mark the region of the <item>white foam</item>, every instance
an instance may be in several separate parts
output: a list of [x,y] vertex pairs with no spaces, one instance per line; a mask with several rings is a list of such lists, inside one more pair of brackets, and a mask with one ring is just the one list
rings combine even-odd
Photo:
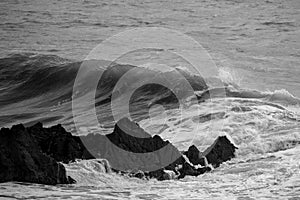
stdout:
[[[300,128],[299,114],[289,110],[283,110],[279,107],[274,107],[271,103],[261,101],[236,98],[228,99],[216,99],[193,106],[184,110],[170,110],[161,115],[152,116],[151,120],[147,119],[140,122],[141,126],[147,131],[153,134],[158,134],[163,138],[172,142],[175,146],[181,150],[187,150],[190,145],[195,144],[199,149],[203,150],[213,143],[216,138],[221,135],[225,135],[234,144],[240,148],[237,151],[240,156],[245,156],[249,154],[261,154],[278,151],[282,149],[289,148],[289,144],[300,141],[299,126]],[[213,117],[210,120],[209,116]]]

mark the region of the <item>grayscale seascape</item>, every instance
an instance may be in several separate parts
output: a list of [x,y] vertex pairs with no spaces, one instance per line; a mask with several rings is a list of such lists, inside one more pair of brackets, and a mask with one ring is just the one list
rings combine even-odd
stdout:
[[[236,157],[222,164],[217,168],[196,177],[187,176],[179,180],[171,180],[141,179],[106,171],[100,163],[93,160],[77,160],[69,164],[63,163],[68,175],[76,180],[76,184],[48,185],[18,182],[0,182],[0,199],[198,199],[242,200],[263,199],[300,199],[300,0],[262,0],[244,1],[240,0],[142,1],[131,0],[117,1],[77,0],[73,1],[61,0],[46,1],[42,0],[1,0],[0,5],[1,14],[0,29],[1,36],[0,65],[0,128],[22,123],[26,126],[31,126],[40,120],[46,127],[60,124],[74,135],[86,135],[90,133],[111,134],[116,123],[112,115],[127,112],[120,100],[121,93],[136,87],[137,82],[152,80],[152,74],[168,74],[170,85],[182,86],[174,70],[179,70],[189,82],[204,88],[195,90],[200,103],[176,109],[178,102],[172,100],[169,93],[159,88],[150,92],[142,89],[138,90],[134,93],[136,99],[132,100],[131,118],[151,135],[158,134],[162,139],[170,141],[179,151],[186,151],[193,143],[201,152],[212,144],[218,136],[225,135],[238,148],[235,153]],[[113,91],[115,84],[125,74],[122,67],[112,67],[109,75],[102,81],[94,95],[95,104],[82,100],[88,106],[74,110],[74,99],[83,97],[74,87],[78,70],[89,58],[93,58],[91,51],[108,38],[127,30],[143,28],[148,32],[150,26],[175,30],[192,38],[206,50],[216,67],[216,75],[203,84],[189,68],[192,64],[186,59],[162,49],[152,49],[129,52],[113,62],[136,70],[137,77],[124,79],[127,89],[120,87]],[[185,47],[186,43],[170,37],[166,39],[178,48]],[[95,122],[91,119],[94,107],[89,105],[94,105],[101,126],[94,126]],[[100,72],[109,61],[101,58],[97,63]],[[79,114],[81,121],[74,125],[73,113]],[[116,99],[113,109],[107,99]],[[125,46],[135,43],[124,39]],[[213,84],[217,82],[221,82],[225,89]],[[152,39],[159,39],[162,35],[154,35]],[[207,94],[210,90],[213,94],[210,99]],[[137,40],[141,46],[145,45],[142,40]],[[190,48],[190,52],[196,53],[197,49]],[[226,98],[221,98],[224,91]]]

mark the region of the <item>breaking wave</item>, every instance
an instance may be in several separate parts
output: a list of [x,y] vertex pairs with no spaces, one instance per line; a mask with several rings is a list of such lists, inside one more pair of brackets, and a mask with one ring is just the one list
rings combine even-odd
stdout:
[[[234,143],[240,147],[238,151],[239,155],[261,154],[283,150],[297,146],[300,140],[299,135],[300,120],[299,113],[295,112],[300,104],[300,99],[283,89],[270,92],[247,89],[239,87],[240,78],[229,70],[221,69],[217,78],[223,82],[225,88],[215,88],[206,83],[201,77],[193,75],[183,68],[178,67],[171,71],[156,71],[171,78],[176,70],[190,83],[200,103],[187,108],[183,113],[178,110],[180,104],[174,93],[167,88],[158,84],[150,84],[140,87],[135,91],[130,100],[130,107],[131,117],[140,123],[142,127],[152,134],[160,134],[164,139],[168,139],[177,147],[182,150],[192,143],[203,149],[210,145],[218,135],[226,135],[232,139]],[[16,54],[0,59],[0,93],[0,126],[9,126],[18,122],[30,125],[39,120],[47,125],[62,123],[72,134],[77,134],[72,119],[72,97],[79,98],[81,94],[73,94],[73,85],[79,68],[82,62],[64,59],[57,56],[24,53],[26,54]],[[146,65],[137,68],[133,65],[112,63],[103,73],[96,92],[96,108],[100,121],[104,123],[99,127],[91,127],[89,121],[84,122],[81,129],[84,133],[95,132],[110,132],[115,124],[110,107],[113,90],[118,81],[125,73],[134,68],[143,72],[136,79],[145,80],[153,71]],[[107,65],[108,61],[88,61],[88,64]],[[129,79],[126,83],[129,88],[134,87],[137,81]],[[226,98],[218,98],[218,94],[226,91]],[[97,168],[99,162],[90,162]],[[118,93],[123,91],[113,91],[118,99]],[[211,92],[215,94],[212,100],[210,96]],[[92,77],[95,73],[91,72],[88,76]],[[88,118],[89,110],[84,113]],[[178,79],[178,86],[180,89],[180,83]]]

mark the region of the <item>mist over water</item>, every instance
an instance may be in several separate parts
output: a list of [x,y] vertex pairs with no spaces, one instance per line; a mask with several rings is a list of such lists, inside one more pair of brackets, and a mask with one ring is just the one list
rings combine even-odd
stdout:
[[[144,74],[145,69],[152,70],[153,63],[161,63],[155,69],[157,73],[167,73],[172,75],[172,71],[164,70],[163,66],[167,65],[183,74],[197,89],[197,95],[202,103],[188,107],[182,114],[177,108],[177,102],[169,91],[162,87],[152,86],[139,89],[132,99],[131,117],[152,135],[157,134],[170,141],[180,150],[185,150],[193,143],[202,151],[212,143],[217,136],[225,135],[239,147],[236,158],[224,164],[219,168],[198,177],[187,177],[182,180],[174,180],[159,182],[155,180],[146,181],[111,173],[109,165],[100,160],[80,161],[65,165],[69,175],[79,183],[69,186],[51,186],[17,183],[0,183],[1,198],[12,198],[53,199],[70,198],[91,199],[95,198],[106,199],[238,199],[297,199],[300,195],[300,145],[300,49],[299,0],[251,1],[143,1],[71,1],[0,1],[1,14],[0,87],[0,127],[21,123],[29,125],[41,120],[45,125],[61,123],[66,129],[74,134],[102,133],[111,133],[114,124],[109,99],[116,82],[128,69],[139,67]],[[165,51],[155,50],[133,52],[117,60],[118,66],[107,71],[107,78],[98,84],[95,106],[103,124],[99,127],[91,126],[92,122],[86,121],[80,125],[80,133],[75,130],[72,117],[72,97],[82,95],[73,93],[73,84],[81,62],[98,43],[115,34],[130,28],[155,26],[175,29],[192,37],[202,45],[210,54],[218,69],[218,75],[215,79],[222,81],[226,87],[226,99],[215,98],[209,99],[208,90],[217,94],[221,90],[208,83],[203,83],[201,77],[196,77],[186,68],[187,62]],[[96,61],[99,66],[106,65],[107,61]],[[81,113],[88,118],[90,111],[86,110]],[[136,83],[128,82],[129,87]]]

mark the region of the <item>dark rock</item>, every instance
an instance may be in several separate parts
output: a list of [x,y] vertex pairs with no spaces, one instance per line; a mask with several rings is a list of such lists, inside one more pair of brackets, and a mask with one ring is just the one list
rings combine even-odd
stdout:
[[[203,154],[194,145],[189,148],[187,152],[184,152],[188,159],[187,161],[178,150],[177,148],[167,141],[165,141],[157,135],[152,137],[135,123],[126,118],[119,121],[115,126],[113,133],[109,134],[105,136],[101,135],[94,135],[82,136],[83,143],[89,147],[89,149],[93,156],[107,159],[110,163],[112,168],[116,171],[124,172],[134,170],[139,170],[143,171],[146,177],[162,180],[168,179],[174,175],[179,178],[185,177],[186,175],[197,176],[206,172],[211,171],[211,167],[207,166],[205,155],[207,157],[207,161],[216,167],[234,156],[235,148],[226,137],[219,137]],[[164,151],[159,153],[158,150],[167,147]],[[151,155],[147,154],[151,151]],[[138,156],[142,154],[144,156]]]
[[184,152],[184,153],[188,158],[191,163],[195,165],[199,165],[199,164],[203,166],[205,166],[205,159],[202,155],[202,153],[198,150],[196,146],[193,145],[189,147],[188,151]]
[[87,150],[83,144],[79,137],[75,136],[68,132],[59,124],[55,126],[48,128],[43,128],[43,125],[40,123],[38,123],[33,126],[27,128],[27,130],[36,140],[41,148],[43,152],[50,156],[59,162],[69,163],[71,161],[75,161],[75,159],[90,159],[94,158]]
[[122,119],[116,124],[113,132],[105,136],[101,135],[94,135],[82,136],[81,138],[83,142],[95,158],[106,158],[110,163],[112,168],[119,171],[123,171],[140,170],[145,172],[148,171],[154,171],[161,168],[161,166],[165,166],[180,157],[181,157],[181,153],[171,144],[167,141],[162,140],[159,136],[152,137],[135,123],[126,118]]
[[0,182],[13,181],[28,182],[44,184],[59,184],[74,183],[73,179],[66,177],[66,173],[65,169],[63,165],[58,163],[52,158],[42,152],[42,150],[36,141],[26,129],[23,125],[14,125],[11,129],[3,128],[0,131]]
[[186,162],[185,162],[180,170],[179,169],[180,174],[178,178],[183,178],[188,175],[191,176],[198,176],[206,172],[212,171],[210,167],[203,167],[197,168],[193,166]]
[[232,144],[226,136],[219,136],[210,147],[203,152],[203,157],[204,155],[207,159],[208,163],[212,164],[215,167],[219,167],[221,163],[225,162],[235,157],[234,153],[237,148]]
[[219,136],[214,142],[214,143],[203,152],[200,152],[197,148],[197,147],[193,145],[189,147],[188,151],[184,152],[184,153],[192,164],[196,165],[201,164],[199,165],[205,166],[208,164],[212,164],[213,167],[219,167],[221,163],[225,162],[229,160],[234,157],[235,149],[237,149],[228,139],[226,136]]
[[160,149],[169,144],[169,142],[167,141],[162,140],[159,136],[156,135],[153,137],[142,129],[143,128],[140,128],[138,124],[131,121],[127,118],[122,118],[124,119],[119,120],[115,126],[113,133],[106,135],[107,138],[114,144],[120,147],[124,150],[136,153],[143,153],[152,152]]
[[72,177],[69,176],[67,177],[68,181],[67,180],[68,184],[75,184],[76,183],[76,179],[75,181]]
[[1,129],[0,139],[0,181],[22,181],[48,184],[67,183],[74,183],[75,181],[70,177],[66,177],[65,168],[56,162],[61,162],[68,163],[77,159],[84,159],[103,158],[108,160],[107,166],[111,167],[113,172],[118,172],[122,174],[132,172],[128,175],[141,178],[155,178],[159,180],[163,180],[175,178],[182,178],[188,175],[193,176],[197,176],[211,170],[207,163],[211,163],[214,167],[218,167],[221,163],[233,158],[236,147],[224,136],[220,137],[206,150],[202,153],[193,145],[186,152],[182,153],[168,141],[164,141],[159,135],[152,136],[146,132],[136,123],[131,121],[127,118],[123,118],[116,123],[113,133],[106,135],[97,135],[91,134],[79,137],[73,136],[60,125],[53,126],[49,128],[43,128],[42,124],[38,123],[31,127],[26,128],[22,125],[13,126],[11,129]]

